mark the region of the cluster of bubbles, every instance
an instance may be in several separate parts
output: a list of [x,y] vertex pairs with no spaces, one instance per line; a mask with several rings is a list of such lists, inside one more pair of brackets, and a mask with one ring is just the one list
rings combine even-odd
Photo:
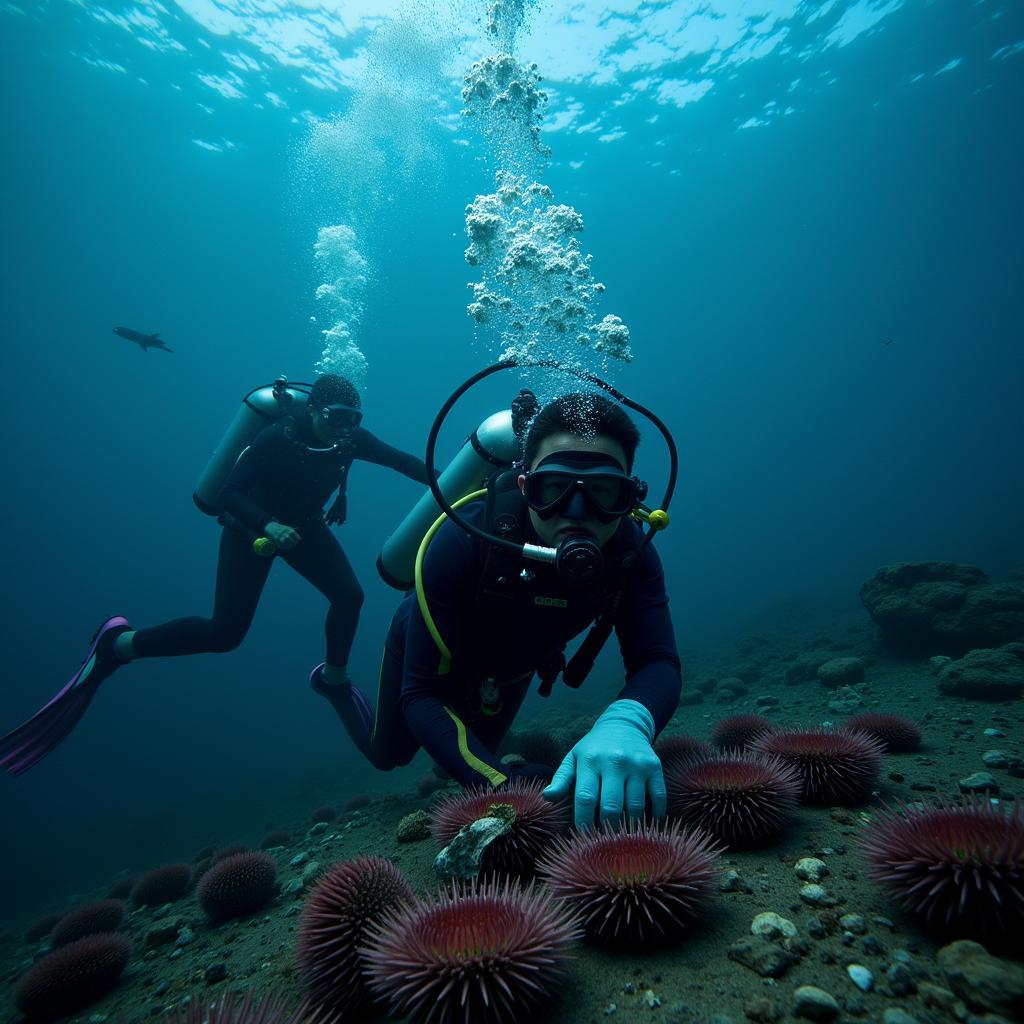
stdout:
[[337,373],[349,379],[358,389],[365,380],[367,361],[355,338],[364,310],[363,298],[367,283],[367,261],[359,250],[355,231],[346,224],[321,227],[314,248],[314,253],[324,281],[316,290],[316,300],[333,326],[322,330],[324,341],[322,355],[315,368],[318,374]]
[[348,108],[327,119],[313,121],[294,157],[297,206],[312,213],[320,226],[313,250],[321,284],[317,289],[318,315],[310,318],[311,323],[330,322],[334,325],[323,331],[324,347],[316,371],[341,373],[357,383],[367,375],[367,360],[358,343],[364,295],[375,274],[370,239],[386,250],[389,239],[407,232],[411,203],[421,202],[424,190],[442,177],[436,171],[441,158],[436,141],[436,121],[451,82],[447,70],[453,60],[456,37],[448,24],[412,1],[395,17],[382,21],[366,44],[365,63],[352,84]]
[[566,356],[578,363],[578,352],[566,351],[566,341],[609,357],[630,361],[629,330],[618,317],[608,316],[598,324],[589,324],[593,302],[605,286],[592,278],[590,255],[583,252],[575,236],[584,229],[582,216],[571,206],[554,203],[551,189],[546,184],[528,183],[525,177],[499,172],[496,192],[478,197],[466,209],[466,231],[471,241],[465,252],[466,263],[481,269],[483,280],[470,284],[474,297],[467,310],[476,323],[497,326],[505,346],[499,358],[549,359]]
[[[506,169],[526,163],[535,165],[536,171],[540,171],[552,151],[540,141],[540,128],[547,102],[547,95],[539,87],[541,81],[536,64],[522,65],[506,52],[489,56],[474,63],[464,77],[462,99],[465,105],[462,111],[463,117],[476,120],[499,166]],[[523,172],[531,168],[522,167]]]
[[511,54],[526,13],[526,0],[495,0],[488,9],[487,30],[503,51],[475,62],[464,77],[462,114],[480,127],[495,174],[495,192],[478,196],[466,207],[465,230],[470,242],[464,253],[467,263],[479,271],[480,279],[469,284],[474,296],[466,309],[476,324],[491,327],[501,340],[500,358],[524,361],[553,361],[569,368],[605,374],[611,360],[629,361],[632,357],[628,327],[614,314],[597,321],[595,306],[605,286],[592,277],[591,255],[583,251],[578,238],[585,226],[581,214],[570,205],[557,203],[549,186],[536,182],[550,155],[540,136],[547,101],[535,63],[523,65]]

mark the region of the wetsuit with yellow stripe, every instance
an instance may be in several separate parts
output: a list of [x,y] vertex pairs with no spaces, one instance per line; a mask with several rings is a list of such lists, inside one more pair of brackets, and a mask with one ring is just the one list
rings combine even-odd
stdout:
[[[509,601],[481,600],[481,581],[488,568],[486,543],[446,521],[428,547],[422,578],[428,606],[452,661],[447,665],[420,612],[415,594],[406,596],[393,618],[385,646],[372,729],[364,732],[353,717],[349,732],[372,764],[384,771],[408,763],[420,747],[462,785],[503,783],[511,772],[495,754],[526,694],[535,671],[594,621],[616,581],[614,568],[604,586],[572,591],[562,583],[552,567],[524,562],[509,579]],[[660,561],[653,545],[647,545],[628,576],[615,624],[625,671],[626,684],[616,697],[634,699],[649,708],[659,732],[676,709],[681,686],[680,667]],[[627,518],[604,550],[607,565],[616,566],[623,550],[636,550],[640,528]],[[478,523],[485,512],[482,501],[466,507],[464,516]],[[519,579],[518,570],[525,567],[533,577],[526,581]]]

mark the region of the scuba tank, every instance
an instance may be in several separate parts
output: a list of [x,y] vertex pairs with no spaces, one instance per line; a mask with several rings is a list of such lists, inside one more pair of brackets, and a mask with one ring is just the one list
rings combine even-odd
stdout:
[[[478,490],[496,470],[510,467],[519,452],[513,411],[507,409],[491,415],[479,425],[436,481],[444,497],[451,502]],[[424,537],[442,511],[432,491],[428,490],[421,498],[386,541],[377,560],[377,569],[384,582],[398,590],[406,591],[413,588],[415,575],[414,569],[417,552]]]
[[298,382],[290,383],[282,375],[271,384],[255,388],[247,394],[200,476],[193,495],[194,504],[206,515],[221,516],[221,510],[216,503],[231,471],[239,457],[264,427],[286,415],[290,415],[304,408],[312,384]]

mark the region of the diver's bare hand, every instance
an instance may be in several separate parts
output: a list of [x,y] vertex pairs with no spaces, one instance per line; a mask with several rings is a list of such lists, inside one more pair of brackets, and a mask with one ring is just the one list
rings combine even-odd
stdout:
[[263,531],[266,536],[281,550],[287,550],[298,544],[302,539],[299,533],[292,527],[273,521],[266,524]]

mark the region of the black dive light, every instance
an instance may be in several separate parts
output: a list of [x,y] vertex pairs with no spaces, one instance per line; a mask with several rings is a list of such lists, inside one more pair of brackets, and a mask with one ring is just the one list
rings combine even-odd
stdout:
[[452,393],[439,410],[428,435],[425,456],[429,486],[434,498],[445,515],[467,532],[489,543],[504,547],[523,558],[553,565],[561,578],[570,586],[588,586],[599,580],[604,573],[604,558],[600,546],[589,537],[572,535],[562,540],[556,548],[514,541],[508,538],[489,533],[464,519],[452,506],[443,494],[437,481],[434,460],[437,437],[448,414],[461,397],[479,382],[496,373],[517,367],[554,369],[571,375],[603,391],[619,403],[645,417],[660,431],[666,443],[670,458],[669,478],[660,508],[652,510],[640,505],[631,513],[649,527],[643,545],[650,543],[656,533],[668,525],[667,511],[674,492],[678,471],[678,453],[673,437],[664,423],[651,411],[627,397],[607,382],[588,371],[565,366],[550,360],[534,361],[502,360],[477,372]]

